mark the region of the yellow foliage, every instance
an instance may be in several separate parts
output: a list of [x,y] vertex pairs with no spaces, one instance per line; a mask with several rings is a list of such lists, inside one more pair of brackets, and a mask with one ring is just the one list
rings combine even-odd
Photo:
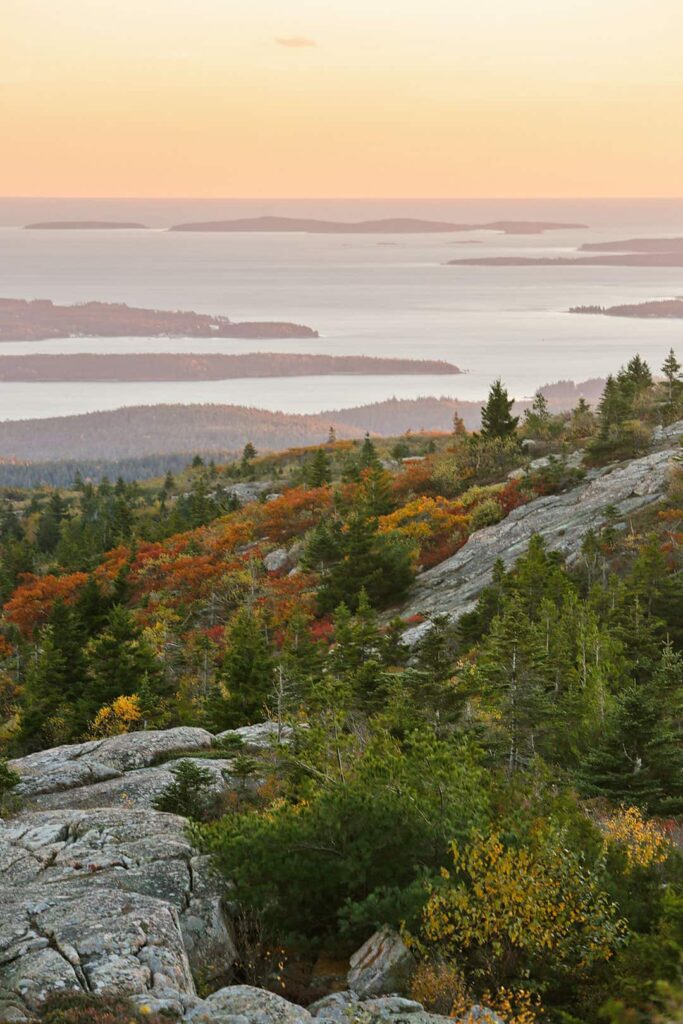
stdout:
[[670,854],[670,843],[659,825],[653,821],[645,819],[641,811],[635,807],[626,807],[621,809],[603,823],[606,845],[613,843],[623,848],[630,870],[636,867],[646,868],[664,862]]
[[452,843],[454,867],[449,876],[432,884],[423,912],[421,939],[414,944],[424,952],[431,950],[444,959],[459,962],[470,954],[486,966],[479,975],[499,984],[505,980],[507,965],[537,959],[552,961],[555,967],[580,971],[596,961],[610,959],[626,928],[616,917],[615,908],[577,858],[565,846],[560,835],[536,833],[526,846],[506,846],[498,834],[478,835],[464,848]]
[[379,533],[399,534],[422,542],[438,534],[457,532],[463,536],[467,534],[468,517],[464,513],[462,502],[450,500],[440,496],[435,498],[422,496],[409,502],[392,513],[381,517],[379,521]]
[[460,1017],[475,1001],[467,986],[466,980],[456,965],[448,962],[423,960],[419,962],[412,975],[410,990],[411,997],[431,1012],[446,1016]]
[[143,719],[138,695],[119,696],[109,705],[103,706],[97,713],[90,729],[92,737],[99,738],[122,734],[130,731]]

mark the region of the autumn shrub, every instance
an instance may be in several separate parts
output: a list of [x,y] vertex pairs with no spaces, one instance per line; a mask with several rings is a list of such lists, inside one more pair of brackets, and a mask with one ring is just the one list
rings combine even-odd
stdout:
[[410,997],[423,1005],[428,1011],[445,1016],[460,1017],[475,1000],[459,967],[450,961],[429,959],[420,961],[413,972],[410,985]]
[[42,1009],[41,1020],[44,1024],[169,1024],[169,1016],[151,1012],[135,1005],[123,996],[100,996],[82,992],[74,991],[57,993],[47,998]]
[[443,870],[440,880],[430,885],[429,896],[424,907],[420,937],[414,943],[418,949],[461,966],[469,981],[481,992],[497,992],[503,985],[515,990],[531,974],[538,989],[550,987],[565,975],[577,980],[599,963],[610,960],[623,941],[626,927],[596,876],[567,845],[566,838],[550,826],[537,826],[524,844],[511,844],[495,831],[476,836],[468,845],[452,844],[453,868]]
[[12,792],[20,781],[20,775],[9,766],[7,759],[0,757],[0,817],[9,813],[16,809],[17,805],[17,801]]

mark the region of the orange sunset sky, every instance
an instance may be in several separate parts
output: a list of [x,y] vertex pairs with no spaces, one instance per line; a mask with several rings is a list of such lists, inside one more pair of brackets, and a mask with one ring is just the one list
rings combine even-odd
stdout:
[[683,192],[683,0],[221,0],[2,0],[0,32],[0,194],[23,196],[680,196]]

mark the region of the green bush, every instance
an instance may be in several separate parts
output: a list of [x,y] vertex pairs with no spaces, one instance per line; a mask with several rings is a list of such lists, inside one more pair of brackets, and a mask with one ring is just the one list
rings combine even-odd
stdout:
[[0,757],[0,816],[14,810],[15,801],[12,795],[12,791],[20,781],[20,775],[9,766],[7,759]]
[[215,796],[212,787],[214,777],[212,771],[193,760],[185,759],[169,769],[175,780],[167,786],[153,803],[156,810],[175,814],[199,820],[209,817],[215,806]]

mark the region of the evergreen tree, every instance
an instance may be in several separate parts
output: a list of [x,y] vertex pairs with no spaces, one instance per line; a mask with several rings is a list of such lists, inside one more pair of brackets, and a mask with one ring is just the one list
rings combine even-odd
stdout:
[[681,365],[677,358],[672,347],[662,365],[661,370],[665,378],[666,398],[669,414],[671,413],[678,404],[683,394],[683,379],[681,376]]
[[331,464],[329,456],[323,448],[318,448],[313,455],[307,459],[304,469],[304,478],[307,485],[312,488],[318,488],[330,483],[331,479]]
[[29,671],[22,697],[20,744],[25,749],[37,749],[78,738],[85,726],[81,706],[87,683],[84,656],[84,634],[76,612],[61,602],[56,602],[48,623],[41,633],[36,660]]
[[254,609],[245,606],[239,611],[230,631],[227,650],[219,673],[220,691],[215,693],[211,702],[210,713],[213,724],[218,729],[223,730],[257,722],[263,718],[265,706],[273,691],[274,671],[272,648],[267,638],[263,619]]
[[503,386],[501,380],[497,379],[490,388],[489,394],[486,405],[481,408],[481,435],[488,439],[509,437],[515,433],[520,418],[511,416],[511,410],[515,399],[510,399],[507,391]]
[[475,672],[476,685],[487,697],[497,715],[507,769],[510,774],[528,766],[534,757],[545,752],[545,743],[552,712],[552,703],[546,679],[546,656],[541,636],[528,617],[519,598],[513,598],[507,605],[502,614],[493,621],[490,632],[481,649]]
[[129,611],[118,603],[111,610],[107,618],[105,629],[88,643],[86,650],[89,684],[85,700],[85,708],[88,718],[92,718],[101,707],[112,702],[117,696],[129,696],[135,694],[145,681],[161,701],[166,694],[163,669]]
[[369,431],[366,433],[360,450],[358,464],[361,471],[368,468],[380,466],[380,461],[375,446],[370,437]]

